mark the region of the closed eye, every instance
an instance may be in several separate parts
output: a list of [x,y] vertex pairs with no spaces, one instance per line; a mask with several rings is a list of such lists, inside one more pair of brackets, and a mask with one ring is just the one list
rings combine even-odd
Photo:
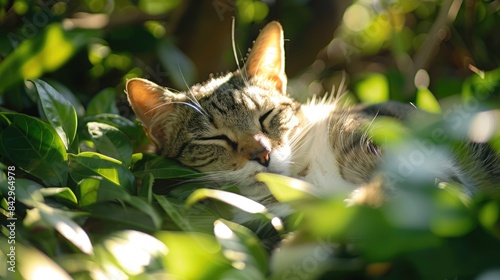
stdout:
[[230,139],[229,137],[223,134],[219,135],[214,136],[198,138],[198,140],[221,140],[226,142],[232,149],[236,150],[238,146],[238,144]]
[[261,125],[262,132],[267,133],[268,133],[267,129],[265,129],[264,124],[263,126],[265,119],[266,121],[266,118],[275,110],[273,109],[271,110],[270,110],[263,114],[259,119],[260,127]]

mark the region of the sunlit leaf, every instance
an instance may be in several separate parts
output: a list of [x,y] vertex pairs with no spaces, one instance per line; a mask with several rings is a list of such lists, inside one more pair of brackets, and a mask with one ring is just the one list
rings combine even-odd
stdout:
[[168,248],[161,242],[152,236],[139,231],[127,230],[125,231],[115,232],[105,238],[98,247],[102,247],[110,254],[99,254],[103,251],[96,250],[97,259],[100,260],[112,256],[122,270],[123,270],[129,275],[140,275],[146,272],[159,271],[163,271],[162,260],[164,256],[168,253]]
[[380,103],[389,100],[389,85],[387,79],[384,75],[380,74],[369,74],[356,84],[355,90],[359,98],[362,102],[367,104]]
[[18,255],[18,260],[23,259],[17,262],[18,266],[19,273],[22,275],[23,279],[40,279],[40,271],[43,271],[43,277],[48,277],[48,279],[52,279],[69,280],[73,278],[52,259],[38,250],[32,247],[26,246],[23,244],[16,242],[16,251]]
[[269,173],[260,173],[256,175],[256,180],[265,183],[269,188],[271,192],[276,199],[281,202],[290,202],[300,200],[312,200],[320,198],[320,196],[312,185],[304,181],[289,177],[281,175]]
[[132,154],[132,147],[129,140],[127,136],[115,127],[103,123],[93,122],[87,123],[87,128],[92,140],[96,147],[99,152],[103,154],[116,159],[122,162],[124,166],[128,167],[130,163]]
[[86,112],[88,116],[107,113],[108,114],[120,114],[116,105],[116,101],[115,90],[112,88],[108,88],[103,90],[96,94],[88,104]]
[[219,245],[214,236],[200,233],[191,232],[159,232],[154,235],[168,247],[168,253],[164,260],[164,264],[167,271],[176,278],[181,279],[219,279],[227,270],[232,268],[229,261],[223,256],[220,244]]
[[263,214],[268,212],[265,206],[250,199],[240,195],[233,193],[225,191],[212,189],[198,189],[189,196],[186,201],[186,206],[189,207],[201,200],[209,198],[215,199],[226,203],[244,211],[250,213],[259,213]]
[[214,225],[214,234],[221,245],[223,249],[223,253],[225,257],[232,261],[232,265],[236,268],[243,270],[252,270],[261,275],[257,275],[258,278],[264,278],[268,270],[268,265],[267,254],[263,248],[258,238],[247,228],[241,225],[222,219],[218,219]]
[[89,152],[84,152],[77,155],[69,154],[70,163],[71,177],[77,182],[87,178],[96,176],[123,188],[132,194],[136,192],[134,185],[135,180],[132,173],[118,160],[97,153]]
[[78,203],[77,199],[75,195],[71,189],[67,187],[63,187],[65,188],[47,188],[41,189],[39,190],[41,194],[45,197],[52,197],[68,201],[76,205]]
[[75,109],[68,100],[47,83],[42,80],[34,80],[32,81],[36,88],[43,112],[48,121],[56,131],[61,138],[67,150],[75,137],[77,128],[77,115]]
[[434,95],[426,88],[421,88],[417,90],[416,101],[416,106],[420,109],[428,112],[435,113],[440,113],[441,109],[439,104]]
[[79,48],[84,45],[88,38],[87,34],[83,32],[71,31],[65,31],[59,23],[54,23],[48,25],[43,29],[33,38],[24,40],[12,53],[5,58],[0,65],[0,76],[3,82],[0,85],[0,95],[6,92],[4,90],[19,82],[26,79],[34,79],[39,78],[42,74],[56,70],[66,62],[75,52]]
[[459,198],[446,191],[436,192],[435,198],[436,200],[435,204],[436,210],[430,221],[430,228],[432,232],[438,236],[456,237],[465,235],[472,230],[474,223],[471,216],[468,215],[468,210]]
[[0,124],[3,128],[0,134],[0,153],[16,164],[20,168],[44,181],[49,186],[64,186],[67,180],[68,170],[67,160],[68,158],[64,145],[61,139],[54,129],[49,125],[35,118],[21,114],[11,113],[2,113],[3,120],[8,121],[8,125],[0,120]]
[[84,253],[89,254],[93,252],[93,247],[88,236],[84,230],[70,218],[75,214],[67,212],[38,203],[37,207],[28,211],[25,223],[28,226],[36,226],[41,224],[39,223],[44,223],[56,230],[69,241]]

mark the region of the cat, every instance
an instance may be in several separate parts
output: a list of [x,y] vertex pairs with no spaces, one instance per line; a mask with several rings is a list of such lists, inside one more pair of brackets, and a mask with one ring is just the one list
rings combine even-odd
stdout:
[[[204,179],[221,185],[234,183],[240,190],[241,194],[269,206],[276,202],[265,185],[255,180],[255,175],[262,172],[276,173],[301,179],[314,185],[319,195],[347,194],[350,203],[381,205],[386,199],[389,188],[380,173],[379,165],[383,158],[383,149],[374,143],[366,132],[375,117],[384,116],[405,120],[418,110],[409,104],[390,102],[376,105],[348,107],[340,106],[335,99],[314,101],[307,105],[300,104],[286,94],[287,78],[284,70],[285,62],[283,29],[278,22],[274,21],[267,24],[259,34],[243,68],[219,77],[212,78],[205,83],[195,85],[185,92],[175,93],[150,81],[139,78],[127,80],[126,91],[131,107],[142,124],[151,142],[155,144],[158,154],[205,173]],[[435,177],[454,178],[463,177],[453,162]],[[496,168],[492,174],[497,176],[496,183],[500,182],[500,159],[490,156],[490,165]]]

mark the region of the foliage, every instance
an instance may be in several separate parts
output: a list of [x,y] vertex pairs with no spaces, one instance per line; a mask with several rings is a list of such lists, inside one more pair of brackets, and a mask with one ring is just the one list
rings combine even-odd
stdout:
[[[500,150],[499,104],[500,94],[500,41],[495,29],[500,23],[498,1],[472,1],[473,7],[463,1],[362,1],[275,1],[225,0],[203,1],[52,1],[48,3],[19,0],[0,2],[0,78],[0,170],[1,278],[33,279],[42,267],[45,279],[332,279],[424,279],[499,278],[500,200],[486,196],[467,197],[456,191],[462,187],[443,183],[435,188],[433,172],[441,157],[462,138],[490,142],[498,154]],[[336,92],[346,91],[345,102],[377,103],[391,99],[414,103],[418,107],[442,116],[412,124],[410,130],[382,118],[371,132],[375,140],[388,144],[386,173],[398,184],[398,197],[379,208],[346,205],[342,197],[319,197],[312,186],[296,179],[270,174],[258,174],[257,179],[267,184],[277,199],[291,208],[293,213],[281,219],[259,204],[239,195],[234,185],[218,189],[203,181],[204,175],[159,156],[142,152],[148,139],[124,102],[123,88],[125,79],[138,76],[180,89],[206,78],[208,73],[236,68],[229,38],[231,15],[236,15],[236,53],[247,48],[264,21],[278,19],[283,23],[287,42],[287,70],[290,80],[290,93],[303,101],[314,94],[321,95],[335,87]],[[303,63],[300,58],[318,54]],[[13,259],[15,273],[8,270]]]

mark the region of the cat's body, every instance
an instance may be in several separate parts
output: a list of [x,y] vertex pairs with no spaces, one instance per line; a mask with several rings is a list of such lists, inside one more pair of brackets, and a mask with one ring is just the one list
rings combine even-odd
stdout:
[[[244,68],[221,77],[211,79],[206,83],[193,86],[188,92],[175,94],[151,82],[141,79],[133,79],[127,82],[128,97],[134,111],[143,124],[148,135],[157,148],[159,154],[206,173],[205,179],[221,184],[233,184],[239,187],[243,195],[266,204],[272,204],[273,199],[266,186],[255,181],[254,176],[261,172],[277,173],[302,179],[316,186],[320,194],[350,193],[357,189],[355,200],[376,204],[383,200],[383,187],[376,177],[382,151],[366,135],[366,129],[377,115],[383,115],[403,119],[416,110],[409,105],[394,103],[364,107],[345,108],[332,101],[313,102],[308,105],[301,105],[286,95],[286,76],[284,72],[283,32],[278,22],[272,22],[266,26],[257,39]],[[492,164],[500,165],[500,160],[494,158]],[[450,170],[456,170],[451,165]]]

